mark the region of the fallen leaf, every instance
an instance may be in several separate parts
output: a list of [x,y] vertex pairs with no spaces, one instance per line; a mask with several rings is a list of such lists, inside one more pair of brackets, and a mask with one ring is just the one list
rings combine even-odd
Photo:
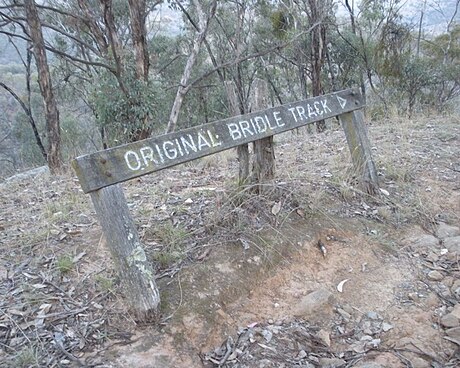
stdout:
[[305,212],[301,209],[297,209],[296,212],[300,217],[305,217]]
[[261,343],[257,343],[259,346],[265,349],[271,350],[272,351],[276,353],[276,349],[274,348]]
[[278,202],[273,206],[271,211],[274,216],[275,216],[280,212],[281,208],[281,202]]
[[77,263],[82,257],[86,255],[86,251],[85,253],[84,251],[80,253],[74,257],[72,261],[73,263]]
[[391,195],[390,194],[388,191],[382,188],[379,188],[380,192],[387,196]]
[[337,286],[337,290],[341,293],[343,292],[343,287],[346,282],[350,280],[348,279],[344,279],[346,280],[342,280]]

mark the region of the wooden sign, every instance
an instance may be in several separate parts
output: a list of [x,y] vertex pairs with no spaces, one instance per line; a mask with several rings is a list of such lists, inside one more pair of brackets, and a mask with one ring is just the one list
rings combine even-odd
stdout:
[[342,91],[239,116],[140,141],[79,157],[72,162],[83,190],[90,195],[107,241],[108,246],[118,266],[126,296],[137,318],[142,321],[157,320],[159,311],[160,297],[152,268],[143,249],[122,189],[118,183],[231,148],[239,146],[331,117],[338,116],[345,133],[354,166],[364,185],[367,193],[375,194],[378,187],[378,181],[365,126],[363,114],[360,110],[364,105],[363,97],[356,89]]
[[365,104],[361,95],[355,88],[271,108],[241,116],[233,117],[180,131],[123,145],[76,158],[72,163],[85,193],[92,192],[105,187],[215,153],[286,131],[362,108]]

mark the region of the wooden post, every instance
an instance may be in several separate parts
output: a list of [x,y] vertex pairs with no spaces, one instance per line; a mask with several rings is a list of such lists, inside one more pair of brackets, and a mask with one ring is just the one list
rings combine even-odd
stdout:
[[144,322],[157,320],[160,297],[154,278],[154,274],[143,249],[134,223],[130,215],[124,194],[120,184],[115,184],[90,193],[97,215],[113,258],[117,265],[124,293],[137,319]]
[[[249,170],[250,160],[249,151],[249,147],[247,143],[237,146],[237,154],[239,162],[239,170],[238,185],[243,185],[248,184],[249,176]],[[226,81],[225,84],[228,102],[230,106],[230,111],[233,116],[237,116],[241,115],[238,98],[236,91],[235,83],[231,81]]]
[[373,195],[378,193],[378,181],[375,164],[372,158],[370,143],[368,137],[364,119],[364,113],[360,110],[354,111],[339,115],[339,119],[344,130],[349,148],[351,153],[354,168],[357,174],[361,176],[361,183],[366,193]]
[[[275,175],[275,158],[273,140],[273,136],[254,141],[254,155],[252,175],[252,181],[254,182],[257,193],[263,193],[263,184],[273,179]],[[255,79],[253,83],[252,108],[255,111],[261,110],[268,107],[268,87],[266,81],[259,79]]]

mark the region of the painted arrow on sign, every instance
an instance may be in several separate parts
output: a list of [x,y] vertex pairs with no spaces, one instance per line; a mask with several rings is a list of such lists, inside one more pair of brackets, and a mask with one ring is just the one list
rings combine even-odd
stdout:
[[344,108],[347,102],[347,100],[339,96],[336,96],[339,103],[342,109]]

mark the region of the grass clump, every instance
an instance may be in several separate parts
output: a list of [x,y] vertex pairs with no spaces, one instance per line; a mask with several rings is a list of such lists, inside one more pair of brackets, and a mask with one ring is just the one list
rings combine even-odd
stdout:
[[101,275],[97,275],[95,279],[98,288],[104,292],[111,292],[114,288],[114,280],[111,278]]
[[73,259],[69,256],[68,255],[64,255],[64,256],[59,257],[56,262],[56,267],[58,271],[62,274],[66,274],[70,272],[73,269],[74,265]]
[[31,347],[27,347],[17,353],[11,363],[10,367],[21,368],[26,368],[39,367],[37,360],[37,355],[35,349]]
[[156,241],[162,245],[161,249],[154,253],[153,257],[156,262],[158,262],[160,267],[164,268],[185,258],[186,252],[186,241],[189,236],[189,234],[186,229],[181,226],[174,226],[171,222],[167,222],[164,224],[154,229],[153,235]]

